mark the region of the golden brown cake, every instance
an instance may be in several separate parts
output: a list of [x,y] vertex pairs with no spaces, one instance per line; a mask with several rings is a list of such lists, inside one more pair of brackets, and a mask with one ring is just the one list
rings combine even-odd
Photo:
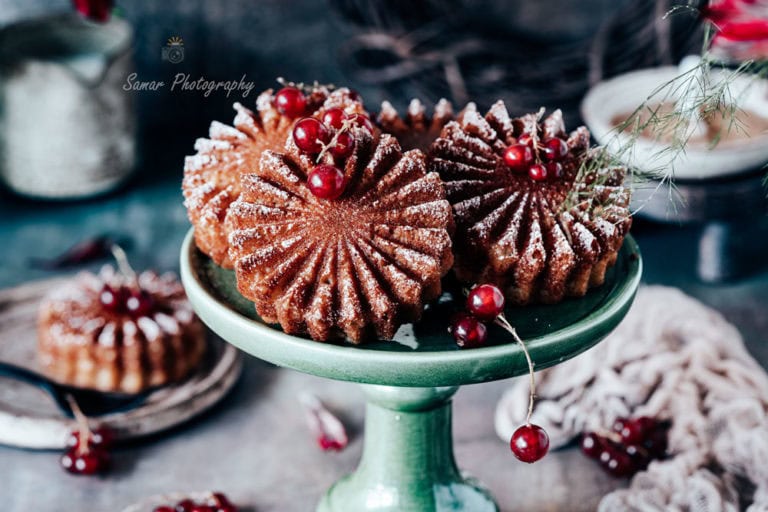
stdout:
[[555,303],[567,296],[583,296],[588,288],[602,283],[608,266],[613,264],[631,222],[629,208],[630,192],[623,184],[625,169],[615,167],[601,168],[594,152],[589,150],[590,136],[585,126],[566,134],[560,110],[542,119],[544,111],[512,120],[503,102],[497,102],[484,117],[471,105],[465,110],[461,119],[447,124],[430,150],[429,169],[441,174],[457,225],[454,241],[455,274],[465,284],[492,283],[502,288],[508,301],[517,304],[534,302]]
[[381,110],[376,119],[378,125],[384,133],[394,134],[404,151],[418,149],[426,153],[434,142],[439,136],[444,126],[454,118],[453,106],[447,100],[441,99],[434,107],[432,114],[428,114],[424,105],[417,99],[412,99],[404,116],[400,115],[396,109],[387,101],[382,102]]
[[136,277],[138,283],[130,281],[107,265],[98,275],[83,273],[51,292],[41,305],[38,320],[38,356],[44,372],[53,379],[61,383],[104,391],[139,392],[147,388],[181,380],[199,365],[205,351],[205,330],[194,314],[181,285],[174,276],[143,272]]
[[306,116],[321,117],[328,109],[341,108],[347,113],[366,114],[356,94],[345,88],[332,91],[323,86],[314,86],[305,91],[305,104],[300,114],[296,112],[281,113],[275,103],[276,96],[271,89],[264,92],[257,99],[255,113],[239,103],[233,104],[237,114],[234,120],[234,127],[215,121],[210,125],[209,138],[199,138],[195,144],[196,154],[186,158],[182,188],[189,218],[195,229],[194,234],[197,247],[220,265],[229,268],[233,267],[227,256],[228,213],[230,204],[237,199],[240,192],[240,174],[256,172],[262,151],[267,149],[278,150],[283,148],[296,120]]
[[[379,135],[359,126],[351,128],[355,146],[350,156],[341,163],[329,155],[319,156],[303,154],[290,140],[285,153],[266,151],[262,154],[258,173],[243,175],[241,198],[231,206],[232,232],[230,238],[230,258],[235,264],[238,288],[243,295],[254,302],[257,312],[265,322],[280,324],[286,333],[307,333],[315,340],[347,339],[355,343],[377,338],[392,339],[400,324],[419,319],[425,303],[440,295],[442,277],[452,265],[450,233],[452,226],[451,210],[438,175],[426,172],[424,153],[415,150],[403,153],[396,139],[388,134]],[[319,197],[309,187],[318,168],[334,162],[344,191],[335,200]]]

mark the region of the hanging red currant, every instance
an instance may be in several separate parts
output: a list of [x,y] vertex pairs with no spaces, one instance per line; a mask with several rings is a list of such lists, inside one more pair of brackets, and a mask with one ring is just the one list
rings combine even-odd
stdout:
[[518,428],[513,434],[510,441],[510,447],[515,457],[524,462],[529,463],[533,463],[541,459],[547,454],[549,447],[549,438],[546,432],[540,427],[536,425],[528,423]]
[[294,142],[299,149],[307,153],[314,154],[321,152],[324,146],[330,140],[330,135],[325,125],[315,118],[303,118],[295,123],[292,134]]
[[345,188],[346,182],[343,172],[337,167],[332,165],[322,164],[317,166],[309,173],[307,181],[309,188],[313,195],[321,199],[335,200],[343,194]]
[[467,299],[467,310],[474,316],[483,321],[491,321],[503,313],[505,301],[504,296],[500,289],[493,285],[487,284],[483,284],[473,288],[469,293]]
[[530,146],[518,143],[510,146],[504,151],[503,157],[504,161],[509,167],[518,172],[524,172],[533,163],[534,159],[533,151]]
[[275,94],[275,108],[282,114],[288,117],[293,118],[299,117],[305,113],[307,100],[302,91],[295,87],[288,86],[283,88]]

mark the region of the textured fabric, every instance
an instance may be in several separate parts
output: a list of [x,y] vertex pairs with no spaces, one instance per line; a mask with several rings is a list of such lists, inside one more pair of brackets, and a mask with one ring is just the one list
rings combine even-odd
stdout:
[[[537,401],[532,420],[549,432],[553,447],[563,446],[584,431],[592,431],[611,424],[616,417],[646,415],[674,421],[669,436],[670,459],[655,462],[633,478],[628,489],[614,491],[602,499],[599,511],[681,511],[699,512],[738,511],[742,507],[748,512],[768,512],[768,375],[746,351],[739,332],[719,314],[676,289],[655,286],[642,288],[627,317],[608,339],[578,358],[537,374]],[[519,379],[504,395],[497,407],[495,422],[498,435],[506,441],[526,417],[528,394],[528,379]]]

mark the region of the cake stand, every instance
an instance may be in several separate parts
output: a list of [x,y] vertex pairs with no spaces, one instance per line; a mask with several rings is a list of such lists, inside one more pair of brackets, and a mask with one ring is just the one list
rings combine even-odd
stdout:
[[[260,321],[251,303],[238,294],[233,272],[221,269],[196,249],[190,230],[181,251],[181,276],[191,303],[201,319],[220,337],[249,353],[264,360],[313,375],[361,384],[367,398],[363,455],[357,471],[333,484],[319,503],[317,512],[360,512],[368,510],[402,512],[459,511],[483,512],[499,510],[490,494],[475,481],[459,472],[454,459],[451,430],[451,398],[460,385],[503,379],[528,373],[524,354],[505,331],[492,327],[490,333],[491,346],[459,351],[446,331],[450,315],[457,306],[448,292],[426,310],[421,322],[401,327],[394,342],[379,342],[357,347],[314,342],[310,339],[289,335]],[[526,342],[537,369],[556,365],[592,347],[613,330],[629,309],[639,283],[642,265],[636,243],[627,236],[615,266],[607,272],[605,283],[578,300],[567,300],[557,305],[507,309],[506,316]],[[524,470],[523,464],[511,459],[509,467]]]

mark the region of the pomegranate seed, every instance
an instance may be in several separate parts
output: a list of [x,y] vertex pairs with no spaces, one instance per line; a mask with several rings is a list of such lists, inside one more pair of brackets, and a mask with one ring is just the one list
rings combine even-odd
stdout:
[[458,346],[462,348],[476,348],[484,345],[487,339],[487,329],[485,325],[476,318],[470,315],[464,313],[460,313],[454,318],[450,330]]
[[549,438],[546,432],[539,426],[532,424],[527,424],[520,427],[514,432],[510,441],[510,447],[515,457],[524,462],[529,463],[533,463],[541,459],[547,454],[549,447]]
[[324,113],[322,117],[322,122],[326,125],[338,130],[342,127],[343,123],[347,118],[347,116],[342,108],[331,108]]
[[130,294],[125,301],[125,307],[128,313],[135,318],[139,318],[149,315],[152,311],[154,307],[154,300],[150,294],[144,290],[138,289],[140,290],[131,290]]
[[561,161],[568,153],[568,146],[561,138],[553,138],[546,141],[541,149],[544,159],[551,161]]
[[282,114],[291,118],[295,118],[303,115],[306,109],[306,97],[300,90],[294,87],[285,87],[276,93],[275,98],[275,108]]
[[523,171],[533,162],[534,158],[533,151],[529,146],[522,144],[513,144],[504,150],[503,158],[505,163],[514,170],[519,171]]
[[355,141],[349,132],[345,132],[338,134],[335,145],[330,148],[330,152],[336,159],[341,160],[345,159],[351,155],[354,149]]
[[300,150],[309,153],[318,153],[322,150],[323,144],[327,144],[330,139],[330,135],[326,127],[319,120],[312,118],[303,118],[294,124],[293,133],[293,138],[296,145]]
[[490,284],[482,284],[472,289],[468,295],[467,302],[467,308],[470,313],[479,319],[485,321],[491,321],[504,312],[505,297],[497,286]]
[[343,194],[346,184],[344,175],[340,169],[332,165],[323,164],[315,167],[310,173],[308,177],[308,186],[313,195],[321,199],[327,199],[331,200],[336,199]]
[[535,181],[542,181],[547,179],[548,175],[547,168],[542,164],[534,164],[529,167],[528,172],[530,178]]

